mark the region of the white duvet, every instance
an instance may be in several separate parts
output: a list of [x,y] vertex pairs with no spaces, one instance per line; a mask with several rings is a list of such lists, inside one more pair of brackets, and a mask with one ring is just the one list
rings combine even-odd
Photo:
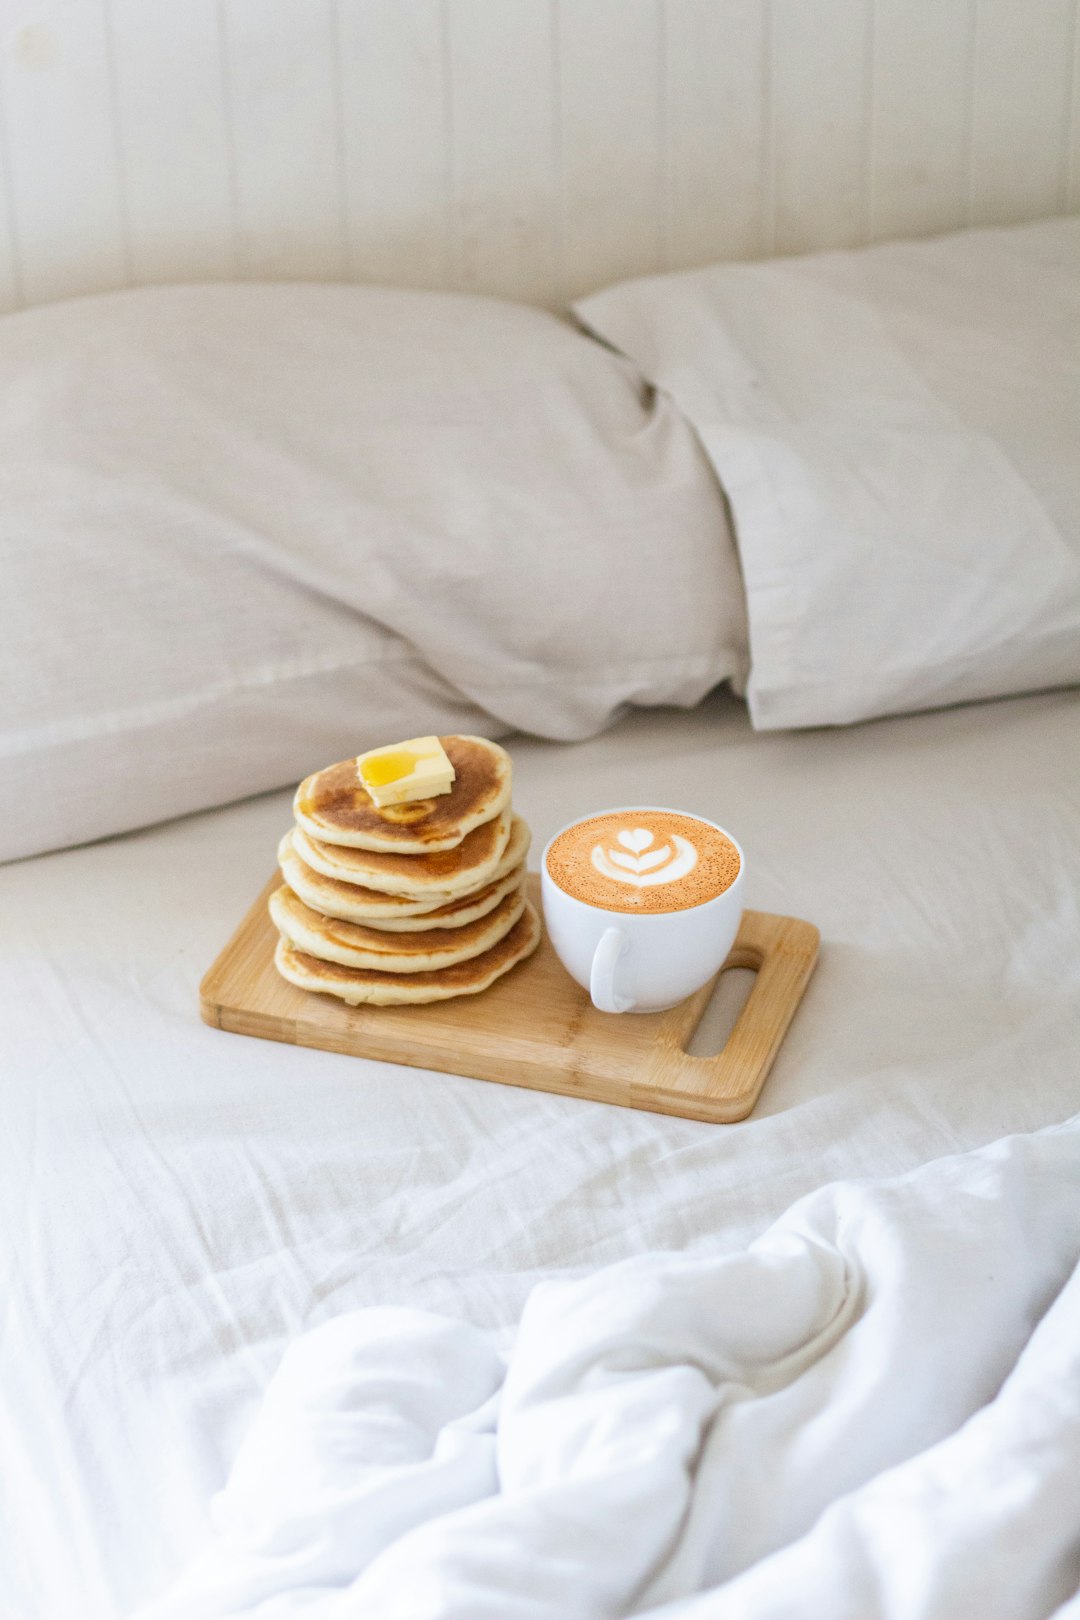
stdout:
[[244,1615],[340,1620],[568,1620],[637,1614],[699,1620],[783,1617],[1040,1620],[1080,1582],[1080,1118],[1063,1127],[940,1162],[893,1182],[836,1184],[799,1202],[745,1252],[724,1256],[651,1255],[533,1291],[505,1365],[493,1336],[447,1317],[390,1307],[348,1313],[299,1338],[288,1351],[214,1510],[217,1537],[167,1598],[142,1612],[142,1620],[217,1620]]

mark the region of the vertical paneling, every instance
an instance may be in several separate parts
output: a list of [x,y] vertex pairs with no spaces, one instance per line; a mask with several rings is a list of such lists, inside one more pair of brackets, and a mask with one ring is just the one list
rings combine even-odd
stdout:
[[969,122],[971,114],[970,60],[977,0],[876,0],[873,20],[872,107],[873,111],[870,233],[874,236],[920,235],[952,229],[963,220],[967,203]]
[[30,303],[122,285],[128,276],[122,196],[119,182],[107,19],[102,0],[40,0],[30,8],[8,2],[0,13],[4,23],[2,89],[14,231],[18,242],[23,297]]
[[449,217],[451,196],[448,88],[445,77],[444,8],[440,0],[342,0],[339,6],[340,74],[344,137],[350,274],[365,280],[425,287],[450,285]]
[[773,248],[782,254],[854,244],[866,238],[870,205],[872,105],[869,67],[871,42],[869,0],[769,0],[771,19],[772,146],[774,217]]
[[766,153],[766,7],[761,0],[666,0],[667,137],[667,177],[670,256],[675,264],[688,266],[716,259],[745,259],[761,254],[765,238],[766,192],[763,182]]
[[1067,212],[1080,212],[1080,0],[1073,0],[1071,81],[1067,124],[1064,133],[1065,155],[1064,199],[1063,206]]
[[563,207],[564,285],[568,298],[627,275],[648,273],[662,267],[667,198],[661,190],[664,111],[663,16],[659,0],[560,0],[554,10],[560,90],[560,134]]
[[135,282],[194,277],[349,277],[418,286],[461,287],[554,304],[621,277],[718,259],[802,251],[1080,209],[1080,0],[174,0],[0,0],[0,308]]
[[1015,0],[978,0],[973,100],[971,198],[975,224],[1004,223],[1043,216],[1060,208],[1066,183],[1066,155],[1062,132],[1068,119],[1072,65],[1074,0],[1038,0],[1038,4],[1018,5]]
[[140,283],[169,279],[228,277],[234,269],[234,227],[228,125],[224,108],[219,0],[185,0],[179,5],[148,5],[145,0],[110,0],[118,130],[133,278]]
[[553,62],[554,10],[539,0],[502,0],[497,8],[487,0],[447,0],[448,71],[453,90],[453,240],[456,284],[548,304],[557,298],[561,273],[556,202],[557,150]]
[[222,0],[227,104],[234,153],[239,271],[247,277],[335,279],[345,274],[346,223],[336,14],[332,0]]

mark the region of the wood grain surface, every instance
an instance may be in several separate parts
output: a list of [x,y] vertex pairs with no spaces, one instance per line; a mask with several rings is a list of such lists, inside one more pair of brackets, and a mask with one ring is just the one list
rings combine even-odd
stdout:
[[[716,1123],[741,1120],[753,1109],[817,960],[820,933],[812,924],[792,918],[747,910],[726,966],[756,969],[755,985],[722,1052],[710,1057],[691,1057],[684,1051],[712,995],[715,979],[678,1006],[660,1014],[600,1014],[560,964],[545,935],[535,955],[481,994],[422,1007],[350,1007],[333,998],[299,990],[281,978],[272,964],[276,935],[265,902],[280,878],[275,875],[205,977],[201,987],[201,1015],[207,1023],[230,1032]],[[530,874],[530,894],[539,908],[539,878]]]

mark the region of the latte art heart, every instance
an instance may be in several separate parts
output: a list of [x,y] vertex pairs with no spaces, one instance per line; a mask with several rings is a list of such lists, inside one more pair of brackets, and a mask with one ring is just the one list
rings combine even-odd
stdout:
[[618,843],[626,849],[636,854],[648,849],[653,842],[653,834],[644,828],[637,828],[633,830],[620,830],[616,835]]
[[[618,831],[616,841],[625,847],[619,851],[600,842],[592,849],[591,858],[593,866],[607,878],[639,888],[676,882],[690,873],[697,864],[697,851],[687,838],[677,835],[651,851],[646,846],[654,842],[653,836],[644,829]],[[635,854],[624,853],[625,848],[634,849]]]
[[705,904],[729,888],[739,876],[741,861],[736,845],[719,827],[693,816],[663,809],[629,808],[584,818],[557,835],[546,854],[546,876],[570,896],[602,910],[637,915],[675,912]]

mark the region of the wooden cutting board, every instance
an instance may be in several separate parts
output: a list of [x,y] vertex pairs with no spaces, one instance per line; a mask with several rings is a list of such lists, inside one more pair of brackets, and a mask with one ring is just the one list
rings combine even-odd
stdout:
[[[735,945],[724,966],[756,969],[755,983],[723,1051],[711,1057],[691,1057],[684,1050],[710,1000],[716,978],[678,1006],[662,1013],[613,1015],[598,1012],[560,964],[545,935],[534,955],[479,995],[416,1007],[349,1007],[334,998],[300,990],[281,978],[272,963],[277,934],[267,912],[267,898],[282,879],[275,875],[201,983],[201,1015],[208,1024],[236,1033],[710,1122],[731,1122],[744,1118],[754,1106],[817,960],[820,933],[812,924],[789,917],[746,910]],[[539,911],[539,877],[529,875],[529,892]]]

